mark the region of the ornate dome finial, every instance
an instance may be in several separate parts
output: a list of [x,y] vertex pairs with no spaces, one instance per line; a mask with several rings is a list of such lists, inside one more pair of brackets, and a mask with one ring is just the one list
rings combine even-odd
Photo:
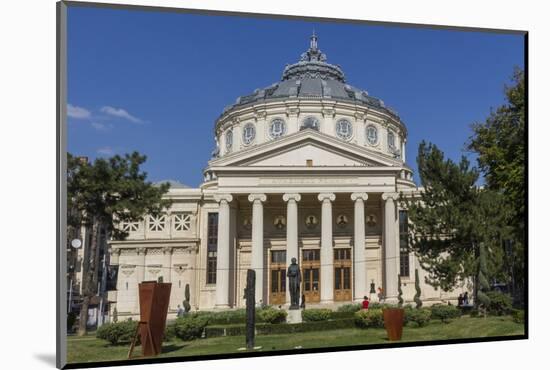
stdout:
[[313,27],[313,32],[311,37],[310,38],[310,50],[317,50],[318,48],[317,41],[318,39],[315,33],[315,29]]

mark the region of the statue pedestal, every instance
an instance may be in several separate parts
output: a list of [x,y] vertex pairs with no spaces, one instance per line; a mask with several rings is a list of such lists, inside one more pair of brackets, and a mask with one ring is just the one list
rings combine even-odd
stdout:
[[294,309],[286,311],[288,312],[287,319],[287,323],[301,323],[302,321],[302,316],[301,314],[302,310],[300,309]]

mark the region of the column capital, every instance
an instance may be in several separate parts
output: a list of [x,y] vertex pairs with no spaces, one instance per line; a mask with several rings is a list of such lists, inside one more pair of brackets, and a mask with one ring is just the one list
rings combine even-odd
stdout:
[[285,193],[282,198],[283,198],[284,201],[287,202],[290,200],[294,200],[297,202],[299,202],[301,199],[301,195],[297,193]]
[[249,202],[254,202],[256,201],[265,202],[267,199],[266,195],[262,193],[252,193],[254,194],[250,194],[248,197]]
[[367,201],[368,197],[368,194],[363,192],[364,193],[352,193],[351,196],[351,200],[353,201],[360,200]]
[[390,199],[394,201],[398,199],[398,194],[394,192],[389,192],[387,193],[383,193],[382,195],[382,199],[385,200],[385,201]]
[[334,193],[320,193],[318,196],[318,200],[322,202],[326,200],[330,201],[334,201],[336,197]]
[[225,202],[229,203],[233,200],[233,196],[230,194],[225,194],[221,193],[219,194],[215,194],[214,197],[215,201],[219,203],[223,202],[221,201],[227,201]]

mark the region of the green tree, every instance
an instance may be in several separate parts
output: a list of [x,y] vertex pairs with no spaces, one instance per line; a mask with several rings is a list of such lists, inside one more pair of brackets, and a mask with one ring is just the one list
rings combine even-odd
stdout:
[[509,259],[513,264],[515,283],[519,289],[518,296],[522,296],[524,281],[525,215],[525,190],[526,186],[525,169],[526,160],[525,103],[525,78],[523,70],[516,68],[513,75],[511,86],[505,86],[506,103],[494,110],[484,122],[472,124],[473,133],[467,144],[467,148],[476,154],[478,165],[485,179],[487,189],[502,193],[507,206],[506,223],[511,230],[510,242]]
[[[68,154],[67,173],[68,215],[68,226],[77,228],[84,224],[91,232],[90,243],[90,256],[98,256],[99,233],[102,229],[105,236],[118,240],[123,239],[129,234],[116,226],[121,222],[133,222],[142,220],[145,214],[158,214],[171,203],[162,197],[169,189],[168,183],[157,186],[146,180],[147,174],[139,169],[147,158],[136,152],[122,156],[116,155],[108,159],[100,158],[91,163]],[[79,335],[84,335],[86,331],[87,314],[90,301],[97,292],[97,281],[99,262],[98,258],[91,258],[89,263],[85,264],[83,272],[82,283],[83,300],[80,314]]]
[[489,283],[487,279],[487,261],[485,245],[481,242],[479,250],[478,272],[477,279],[477,284],[475,292],[475,305],[477,309],[482,309],[484,313],[485,317],[490,304],[490,299],[486,293],[490,290]]
[[472,280],[475,286],[477,280],[480,244],[484,243],[490,253],[487,263],[488,271],[502,271],[502,252],[501,243],[503,230],[502,219],[502,207],[503,201],[502,194],[475,186],[480,174],[475,168],[471,168],[468,160],[464,155],[458,163],[445,159],[444,154],[435,145],[421,142],[417,158],[420,178],[423,188],[418,197],[412,198],[402,196],[401,198],[408,210],[411,231],[410,240],[411,249],[417,254],[420,265],[429,273],[425,280],[434,287],[439,287],[446,291],[450,290],[456,286],[459,280]]

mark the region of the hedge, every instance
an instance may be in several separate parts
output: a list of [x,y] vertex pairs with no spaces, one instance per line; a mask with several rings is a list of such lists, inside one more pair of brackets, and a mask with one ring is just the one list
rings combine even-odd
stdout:
[[457,318],[461,316],[461,312],[456,306],[440,304],[436,304],[430,307],[431,313],[431,318],[440,320],[445,323],[449,323],[452,319]]
[[[115,323],[108,323],[103,325],[98,328],[96,334],[96,338],[107,340],[110,344],[115,345],[123,343],[127,343],[131,342],[135,334],[138,325],[138,321],[133,321],[129,320]],[[140,337],[138,334],[138,341]]]
[[[338,329],[353,328],[355,324],[353,319],[344,319],[338,320],[305,322],[292,324],[276,324],[260,323],[256,324],[256,334],[260,335],[297,333],[315,331],[333,330]],[[246,335],[246,325],[229,325],[227,326],[209,326],[205,328],[205,335],[207,338],[212,337]]]
[[304,309],[302,312],[302,318],[304,322],[326,321],[330,319],[333,312],[329,309]]
[[424,308],[412,309],[414,308],[406,308],[405,311],[405,324],[414,323],[419,327],[425,326],[431,319],[432,314],[430,309]]
[[345,304],[337,308],[337,312],[341,312],[354,313],[362,309],[362,304],[360,303],[352,303],[350,304]]
[[177,337],[183,340],[192,340],[198,338],[202,336],[204,329],[208,323],[208,318],[201,316],[189,316],[187,317],[178,318],[175,323],[175,333]]
[[370,309],[368,310],[360,310],[354,314],[354,321],[357,327],[362,328],[383,328],[384,326],[383,313],[381,309]]

